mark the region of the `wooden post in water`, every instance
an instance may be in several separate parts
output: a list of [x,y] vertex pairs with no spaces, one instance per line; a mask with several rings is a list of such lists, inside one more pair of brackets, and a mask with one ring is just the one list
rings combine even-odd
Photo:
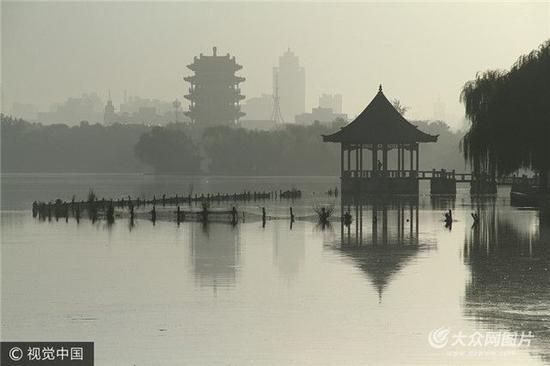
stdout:
[[232,215],[232,224],[235,225],[237,224],[237,212],[236,207],[233,206],[232,209],[231,213]]
[[131,200],[129,204],[130,216],[130,220],[132,224],[134,220],[134,207],[132,203],[131,204]]
[[153,207],[150,213],[151,213],[151,221],[152,221],[154,225],[156,221],[156,209],[154,204]]

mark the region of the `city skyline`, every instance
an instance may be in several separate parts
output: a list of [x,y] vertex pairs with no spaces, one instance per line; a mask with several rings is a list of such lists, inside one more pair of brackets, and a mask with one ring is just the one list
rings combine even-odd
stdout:
[[[506,69],[516,61],[516,55],[537,47],[550,35],[550,5],[546,3],[514,4],[372,4],[312,4],[154,3],[2,3],[2,100],[4,109],[16,102],[36,104],[42,111],[51,104],[86,91],[105,91],[110,87],[115,100],[122,89],[146,97],[170,101],[177,97],[182,100],[187,88],[182,79],[187,72],[186,65],[198,54],[215,46],[238,57],[248,81],[242,84],[242,93],[248,97],[260,95],[271,89],[272,79],[271,71],[281,53],[289,47],[300,56],[300,63],[307,70],[306,111],[316,106],[318,96],[326,92],[342,94],[347,102],[345,110],[351,117],[360,113],[366,102],[375,94],[378,84],[382,83],[389,97],[398,99],[410,109],[406,115],[411,119],[425,119],[432,116],[434,102],[439,98],[445,103],[450,125],[460,127],[464,108],[459,101],[460,88],[474,73],[487,69]],[[71,64],[58,62],[70,56]],[[42,16],[47,7],[49,17]],[[404,32],[413,27],[416,32]]]

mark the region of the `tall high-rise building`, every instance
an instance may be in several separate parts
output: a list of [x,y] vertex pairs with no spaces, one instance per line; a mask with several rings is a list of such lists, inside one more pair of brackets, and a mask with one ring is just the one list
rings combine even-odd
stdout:
[[188,81],[191,85],[189,93],[184,97],[190,101],[189,111],[184,113],[191,118],[192,122],[200,126],[204,127],[216,125],[235,125],[240,117],[245,115],[240,108],[239,103],[244,97],[241,93],[238,84],[244,81],[244,77],[236,76],[235,73],[243,67],[236,63],[234,55],[232,58],[229,54],[222,56],[218,56],[216,47],[213,47],[213,56],[206,56],[200,53],[200,57],[195,57],[194,62],[187,67],[194,72],[193,76],[185,77],[184,80]]
[[285,121],[291,123],[295,121],[295,116],[305,112],[305,72],[304,68],[300,66],[298,57],[289,49],[280,57],[278,66],[273,68],[273,94],[276,95],[276,84],[278,84],[278,91],[280,111]]

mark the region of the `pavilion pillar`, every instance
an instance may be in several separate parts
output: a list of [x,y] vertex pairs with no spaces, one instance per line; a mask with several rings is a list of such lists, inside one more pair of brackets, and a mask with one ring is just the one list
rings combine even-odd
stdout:
[[410,177],[414,176],[413,175],[413,147],[414,145],[412,143],[409,145],[410,149]]
[[359,145],[355,145],[355,176],[357,179],[359,172]]
[[397,144],[397,155],[398,159],[397,166],[397,173],[400,178],[401,175],[401,156],[400,154],[401,144]]
[[405,173],[405,144],[401,144],[401,175],[402,177]]
[[403,175],[405,171],[405,146],[403,143],[401,146],[401,169]]
[[363,169],[364,171],[363,164],[363,144],[358,145],[360,146],[360,177],[363,177]]
[[416,173],[418,177],[419,169],[419,145],[420,144],[416,143]]
[[377,144],[372,143],[372,175],[373,177],[377,175],[377,167],[378,169],[377,162],[378,158],[377,157]]
[[405,144],[401,144],[401,176],[404,176],[405,174]]
[[349,144],[347,147],[347,173],[350,174],[351,170],[351,147]]
[[388,148],[387,144],[383,144],[383,170],[384,176],[387,176],[387,172],[388,168],[387,164],[388,162]]
[[341,178],[345,177],[344,176],[345,163],[344,154],[344,145],[342,142],[341,147]]

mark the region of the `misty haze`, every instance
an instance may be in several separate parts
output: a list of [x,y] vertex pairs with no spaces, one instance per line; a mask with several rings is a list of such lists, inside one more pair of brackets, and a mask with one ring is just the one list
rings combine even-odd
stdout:
[[442,365],[550,365],[550,2],[518,3],[384,2],[324,3],[296,2],[92,2],[0,2],[1,20],[1,364],[160,365]]

